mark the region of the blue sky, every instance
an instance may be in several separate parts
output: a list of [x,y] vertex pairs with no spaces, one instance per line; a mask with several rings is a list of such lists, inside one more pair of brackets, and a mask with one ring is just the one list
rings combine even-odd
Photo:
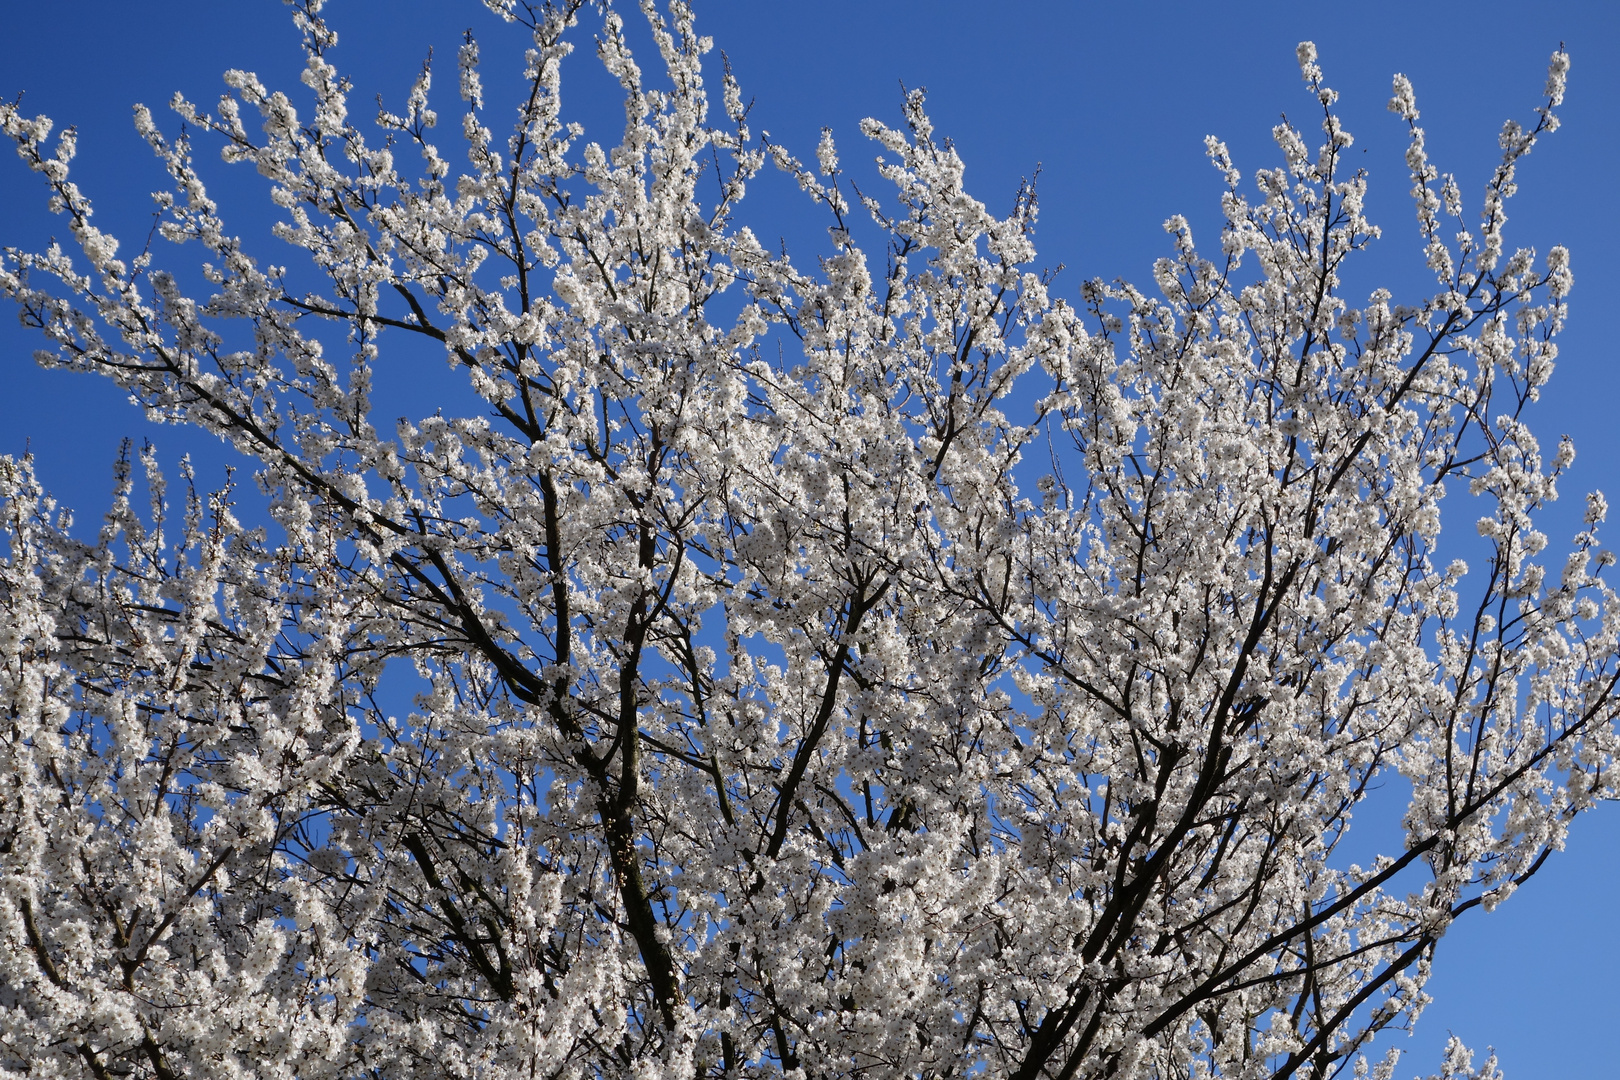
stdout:
[[[1565,41],[1574,59],[1563,127],[1520,168],[1520,195],[1509,205],[1509,244],[1571,247],[1576,286],[1556,376],[1532,422],[1545,444],[1568,432],[1581,452],[1549,532],[1556,540],[1575,531],[1584,490],[1620,494],[1620,369],[1608,325],[1620,296],[1620,217],[1612,210],[1620,171],[1620,1],[1287,3],[968,3],[957,0],[823,0],[816,4],[698,0],[699,25],[730,57],[759,128],[809,160],[822,125],[832,126],[846,164],[866,155],[856,124],[866,115],[897,123],[902,85],[926,87],[936,130],[952,138],[968,166],[969,188],[995,210],[1007,210],[1020,180],[1041,166],[1038,246],[1045,264],[1065,263],[1060,296],[1092,276],[1150,281],[1150,262],[1168,248],[1160,222],[1179,212],[1214,246],[1220,186],[1202,151],[1206,133],[1226,139],[1244,175],[1278,163],[1268,132],[1283,112],[1313,127],[1293,54],[1297,41],[1312,38],[1370,175],[1369,213],[1385,235],[1364,265],[1368,279],[1411,297],[1424,280],[1402,156],[1404,127],[1384,109],[1394,71],[1413,78],[1432,161],[1476,200],[1497,157],[1496,134],[1505,117],[1527,118],[1539,100],[1548,54]],[[217,98],[225,67],[253,69],[274,87],[295,91],[300,58],[287,10],[274,0],[52,0],[0,0],[0,94],[80,129],[79,182],[97,203],[98,223],[138,247],[163,176],[128,122],[133,101],[161,107],[177,89],[203,105]],[[1427,1010],[1397,1076],[1434,1071],[1448,1030],[1478,1049],[1494,1044],[1510,1080],[1615,1074],[1610,1032],[1620,1027],[1620,808],[1604,807],[1576,823],[1568,849],[1496,913],[1465,919],[1441,944]],[[201,434],[149,426],[109,382],[37,370],[29,356],[36,343],[8,317],[0,321],[0,454],[34,449],[43,480],[90,526],[107,502],[119,438],[152,438],[168,462],[191,451],[211,484],[226,456]],[[492,60],[485,88],[491,104],[502,101],[500,25],[472,0],[333,0],[327,12],[343,38],[334,59],[354,80],[357,112],[380,93],[397,109],[430,43],[439,58],[438,107],[454,116],[453,56],[462,29],[474,27]],[[66,228],[46,212],[39,181],[8,155],[0,168],[0,244],[39,247]],[[587,124],[587,138],[613,139],[621,113],[588,48],[565,67],[564,108]],[[204,143],[198,154],[228,217],[262,258],[275,259],[258,190],[243,169],[227,175]],[[762,235],[825,236],[783,179],[766,178],[742,215]]]

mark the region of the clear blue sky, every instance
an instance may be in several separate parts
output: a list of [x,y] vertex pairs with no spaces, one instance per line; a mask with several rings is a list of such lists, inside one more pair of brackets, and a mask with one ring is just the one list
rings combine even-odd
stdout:
[[[1280,113],[1310,117],[1292,52],[1299,39],[1313,39],[1371,177],[1370,214],[1385,230],[1366,281],[1422,285],[1398,120],[1384,110],[1392,72],[1413,78],[1433,161],[1476,200],[1497,154],[1495,136],[1505,117],[1528,118],[1540,95],[1548,54],[1565,41],[1574,59],[1563,127],[1521,167],[1519,197],[1510,205],[1509,244],[1571,247],[1577,283],[1557,374],[1532,423],[1546,444],[1568,432],[1581,452],[1550,533],[1556,540],[1576,531],[1582,492],[1595,486],[1620,497],[1620,373],[1610,328],[1620,288],[1620,2],[1361,2],[1346,4],[1025,2],[994,4],[938,0],[822,0],[817,4],[698,0],[699,28],[729,54],[760,127],[809,160],[822,125],[833,126],[846,164],[864,155],[856,124],[864,115],[897,121],[901,84],[926,87],[937,131],[953,138],[967,164],[970,189],[994,209],[1006,210],[1019,180],[1041,165],[1041,259],[1067,265],[1059,287],[1069,295],[1090,276],[1148,281],[1151,260],[1166,250],[1161,221],[1183,212],[1206,242],[1216,240],[1219,184],[1203,156],[1203,135],[1225,138],[1245,175],[1278,162],[1268,134]],[[276,0],[0,0],[0,94],[81,130],[78,180],[97,203],[99,224],[139,247],[162,175],[128,123],[133,101],[161,107],[177,89],[203,105],[216,99],[225,67],[253,69],[274,87],[298,91],[296,33]],[[1448,1030],[1478,1049],[1494,1044],[1510,1080],[1617,1075],[1612,1033],[1620,1029],[1620,808],[1605,807],[1576,823],[1568,849],[1496,913],[1465,919],[1441,944],[1427,1010],[1397,1076],[1433,1072]],[[216,479],[223,454],[197,433],[149,427],[108,382],[37,370],[29,356],[36,343],[7,315],[0,323],[0,454],[34,449],[43,479],[91,527],[108,500],[111,462],[121,436],[153,439],[169,462],[189,450]],[[334,59],[355,80],[354,110],[364,115],[379,92],[397,109],[429,44],[436,46],[440,111],[455,116],[453,53],[469,25],[494,49],[502,28],[473,0],[333,0],[327,12],[343,38]],[[45,212],[39,180],[8,154],[0,169],[0,244],[38,247],[67,229]],[[205,142],[198,152],[228,215],[261,258],[276,260],[254,178],[241,168],[227,174]],[[564,105],[604,142],[616,137],[619,105],[586,47],[565,68]],[[825,235],[782,182],[764,183],[745,217],[763,235]],[[485,88],[490,104],[504,102],[497,55]],[[1454,514],[1447,527],[1471,532]]]

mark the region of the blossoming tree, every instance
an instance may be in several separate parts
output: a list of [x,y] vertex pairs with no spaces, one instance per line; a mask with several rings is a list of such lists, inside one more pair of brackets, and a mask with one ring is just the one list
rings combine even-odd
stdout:
[[[136,123],[174,183],[159,199],[161,245],[124,258],[69,175],[74,137],[4,104],[0,119],[79,247],[4,252],[0,286],[48,341],[43,363],[110,376],[153,416],[213,431],[255,462],[266,509],[237,517],[237,492],[187,490],[174,517],[151,452],[119,463],[119,494],[98,537],[76,537],[23,460],[0,459],[6,545],[0,576],[0,1073],[92,1077],[1184,1077],[1391,1076],[1373,1036],[1416,1018],[1435,945],[1454,918],[1505,899],[1560,845],[1570,816],[1612,795],[1620,600],[1600,578],[1602,496],[1588,495],[1587,527],[1552,559],[1536,521],[1573,449],[1545,456],[1523,418],[1550,373],[1571,279],[1566,252],[1512,251],[1502,235],[1516,164],[1555,123],[1569,60],[1559,51],[1532,127],[1508,123],[1477,226],[1454,182],[1429,164],[1410,84],[1394,81],[1433,290],[1402,304],[1381,289],[1358,307],[1343,295],[1342,268],[1377,236],[1311,45],[1298,58],[1324,137],[1276,128],[1283,164],[1244,183],[1222,143],[1210,139],[1226,221],[1214,255],[1201,255],[1178,217],[1151,294],[1098,280],[1061,299],[1034,267],[1032,190],[998,218],[962,189],[962,164],[911,94],[900,130],[869,120],[886,197],[851,185],[829,134],[811,167],[755,134],[729,70],[711,111],[691,10],[644,4],[661,75],[644,77],[618,13],[573,1],[488,3],[533,37],[513,127],[485,104],[474,41],[459,53],[462,165],[438,140],[427,69],[400,110],[357,122],[318,0],[296,0],[310,107],[238,71],[212,113],[177,97],[178,135],[138,109]],[[468,379],[480,409],[378,425],[369,392],[384,356],[413,339],[429,341]],[[252,257],[205,192],[186,131],[268,178],[283,267]],[[738,217],[747,186],[769,164],[789,171],[832,228],[817,263],[768,248]],[[619,145],[586,144],[562,112],[558,71],[582,15],[626,101]],[[1359,866],[1334,856],[1368,790],[1396,774],[1411,782],[1403,845]],[[1446,486],[1475,496],[1488,559],[1471,571],[1435,556]],[[389,688],[411,669],[424,688],[402,717]],[[169,272],[163,260],[200,251],[203,271]],[[1458,1044],[1445,1074],[1476,1076]]]

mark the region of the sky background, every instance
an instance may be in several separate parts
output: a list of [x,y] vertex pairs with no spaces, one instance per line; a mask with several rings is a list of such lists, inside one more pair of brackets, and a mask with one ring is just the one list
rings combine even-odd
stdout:
[[[730,58],[759,129],[810,161],[822,125],[832,126],[847,166],[870,156],[856,126],[867,115],[898,125],[902,86],[925,87],[937,134],[950,137],[966,162],[969,191],[1004,214],[1021,179],[1040,169],[1040,262],[1065,265],[1056,293],[1070,298],[1092,276],[1149,282],[1152,259],[1169,251],[1161,222],[1182,212],[1209,249],[1217,248],[1219,181],[1203,155],[1206,133],[1225,139],[1245,176],[1280,163],[1269,130],[1285,112],[1311,136],[1317,125],[1293,55],[1297,41],[1311,38],[1370,178],[1368,214],[1385,235],[1352,279],[1352,298],[1388,283],[1399,301],[1419,296],[1425,278],[1404,165],[1405,127],[1385,110],[1394,71],[1413,79],[1433,164],[1456,174],[1473,210],[1498,155],[1496,135],[1506,117],[1532,122],[1550,53],[1563,41],[1574,59],[1562,127],[1520,167],[1520,194],[1509,206],[1509,246],[1569,246],[1576,283],[1556,376],[1530,421],[1546,447],[1567,432],[1580,455],[1546,527],[1556,547],[1578,528],[1584,490],[1620,495],[1620,368],[1609,323],[1620,293],[1620,1],[1583,2],[1133,3],[822,0],[815,4],[698,0],[698,25]],[[174,118],[160,108],[177,89],[205,107],[218,98],[224,68],[247,68],[299,100],[297,34],[276,0],[0,0],[0,93],[81,132],[76,179],[96,203],[98,225],[139,249],[163,174],[129,124],[131,103],[147,102],[171,132]],[[1441,943],[1426,1010],[1397,1076],[1434,1073],[1448,1032],[1479,1050],[1494,1044],[1508,1080],[1616,1075],[1614,1040],[1620,1019],[1620,807],[1605,806],[1576,822],[1567,850],[1495,913],[1464,918]],[[107,380],[39,370],[30,357],[37,344],[8,314],[0,322],[0,453],[35,452],[41,478],[91,531],[110,497],[112,462],[122,437],[153,440],[167,462],[191,452],[210,487],[231,455],[201,433],[150,426]],[[471,0],[332,0],[326,13],[342,38],[333,59],[356,83],[350,107],[366,117],[378,92],[397,111],[430,45],[435,48],[441,147],[454,147],[454,51],[469,26],[486,46],[486,100],[504,106],[516,60],[503,26]],[[200,139],[197,156],[228,221],[262,260],[280,261],[257,176],[219,164],[214,146]],[[39,249],[67,228],[45,211],[43,183],[8,153],[0,163],[0,244]],[[753,187],[739,219],[798,252],[825,240],[824,223],[782,177],[766,175]],[[623,117],[615,91],[586,46],[564,65],[564,112],[586,124],[586,138],[614,142]],[[378,406],[430,413],[443,362],[422,355],[400,365],[410,374]],[[1445,518],[1453,536],[1473,533],[1464,506]]]

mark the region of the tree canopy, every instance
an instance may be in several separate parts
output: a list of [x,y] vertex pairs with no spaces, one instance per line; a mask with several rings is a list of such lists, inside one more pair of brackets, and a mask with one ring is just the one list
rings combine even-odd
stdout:
[[[24,459],[0,458],[6,544],[0,592],[0,1068],[13,1075],[197,1077],[1185,1077],[1392,1076],[1395,1056],[1365,1058],[1375,1035],[1415,1020],[1437,941],[1458,916],[1503,902],[1561,843],[1573,815],[1613,795],[1620,600],[1602,578],[1604,497],[1588,494],[1585,528],[1555,545],[1536,525],[1574,448],[1542,449],[1526,418],[1551,373],[1572,279],[1568,252],[1512,249],[1503,233],[1518,162],[1556,125],[1570,59],[1555,52],[1541,106],[1501,131],[1502,157],[1478,205],[1429,162],[1411,83],[1396,75],[1390,108],[1411,133],[1407,161],[1432,288],[1349,298],[1344,269],[1380,235],[1312,45],[1297,50],[1318,136],[1278,124],[1279,165],[1244,176],[1218,139],[1207,142],[1225,227],[1203,251],[1175,217],[1150,291],[1094,279],[1066,292],[1035,254],[1033,183],[999,217],[963,188],[963,162],[910,92],[900,128],[868,120],[882,193],[851,181],[831,132],[804,158],[758,131],[729,66],[715,79],[688,5],[641,6],[656,57],[642,54],[612,6],[487,0],[529,44],[523,83],[488,105],[472,34],[458,53],[459,132],[442,133],[429,66],[407,98],[360,120],[318,0],[297,0],[306,61],[300,102],[237,70],[212,112],[176,97],[174,130],[140,108],[135,122],[171,179],[151,241],[133,253],[100,228],[71,174],[74,134],[0,104],[0,124],[44,183],[78,250],[4,251],[0,287],[47,340],[42,363],[109,376],[154,417],[214,432],[255,463],[253,482],[211,491],[183,467],[174,507],[155,450],[130,451],[100,534],[77,536]],[[439,350],[480,399],[469,415],[376,416],[372,389],[413,341]],[[794,257],[744,224],[747,189],[768,166],[789,173],[829,228],[824,249]],[[622,140],[589,143],[562,107],[561,58],[590,35],[625,97]],[[272,244],[250,246],[226,224],[192,157],[193,138],[263,176],[278,217]],[[1410,783],[1402,844],[1360,866],[1336,858],[1358,804],[1391,775]],[[1447,485],[1482,502],[1483,566],[1436,557]],[[403,716],[389,691],[407,678],[422,688]],[[1444,1075],[1477,1075],[1454,1043]]]

